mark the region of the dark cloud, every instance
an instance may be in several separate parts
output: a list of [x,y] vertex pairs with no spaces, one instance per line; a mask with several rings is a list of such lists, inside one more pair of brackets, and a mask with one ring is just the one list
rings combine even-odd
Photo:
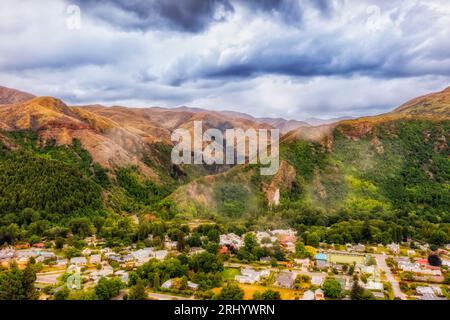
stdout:
[[127,29],[135,29],[146,30],[158,28],[189,32],[199,32],[208,27],[211,23],[223,21],[225,13],[233,12],[233,7],[228,0],[165,0],[163,1],[153,0],[75,0],[74,3],[78,4],[85,13],[94,15],[111,24],[117,27]]

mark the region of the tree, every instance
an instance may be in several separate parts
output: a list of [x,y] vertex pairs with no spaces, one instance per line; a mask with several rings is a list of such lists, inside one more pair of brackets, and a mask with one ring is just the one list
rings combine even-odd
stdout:
[[327,278],[322,285],[322,288],[326,297],[331,298],[339,298],[341,295],[342,289],[340,284],[336,279],[332,278]]
[[23,271],[18,268],[14,263],[9,270],[0,271],[0,300],[36,300],[39,296],[38,292],[34,286],[34,281],[36,280],[36,276],[35,267],[33,263],[29,263]]
[[447,243],[448,236],[447,233],[441,230],[436,230],[435,232],[434,230],[429,239],[429,242],[438,246]]
[[109,279],[104,277],[99,280],[99,281],[95,288],[95,293],[98,299],[103,300],[109,300],[119,294],[120,288],[121,290],[124,286],[123,282],[119,279],[117,278]]
[[159,289],[160,287],[160,277],[158,273],[155,273],[153,280],[153,286],[155,289]]
[[366,241],[366,242],[370,242],[372,239],[372,235],[368,219],[367,218],[364,222],[362,229],[362,239]]
[[430,254],[428,257],[428,263],[432,266],[440,267],[442,265],[442,261],[438,254]]
[[223,287],[218,297],[219,300],[242,300],[244,296],[244,291],[236,284],[232,283],[228,283],[225,287]]
[[274,290],[270,290],[270,289],[266,291],[261,295],[261,300],[281,300],[281,297],[280,292]]
[[350,294],[351,299],[354,300],[362,300],[362,297],[364,292],[364,288],[361,287],[358,283],[357,279],[355,279]]
[[131,287],[130,291],[128,295],[128,300],[146,300],[147,298],[147,294],[146,294],[144,285],[142,280],[138,280],[135,286]]
[[308,245],[315,247],[319,246],[320,240],[320,235],[318,233],[314,232],[310,233],[309,233],[306,238],[306,241]]

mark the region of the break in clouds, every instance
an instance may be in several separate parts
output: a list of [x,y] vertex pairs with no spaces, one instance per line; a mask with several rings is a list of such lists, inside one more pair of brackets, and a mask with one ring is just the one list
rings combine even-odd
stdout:
[[[0,14],[0,84],[37,94],[57,96],[72,104],[98,103],[134,106],[172,106],[185,105],[220,110],[224,109],[245,112],[258,116],[280,116],[288,118],[355,116],[381,113],[390,110],[406,100],[425,93],[442,89],[450,85],[450,2],[446,0],[393,0],[388,1],[332,0],[328,1],[298,0],[204,0],[125,1],[62,0],[24,1],[2,0]],[[80,28],[67,28],[67,22],[74,13],[68,7],[75,5],[81,9]]]

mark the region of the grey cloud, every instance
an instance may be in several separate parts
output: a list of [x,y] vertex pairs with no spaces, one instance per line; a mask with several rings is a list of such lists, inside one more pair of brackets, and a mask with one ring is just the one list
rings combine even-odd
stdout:
[[228,0],[166,0],[162,1],[154,0],[113,0],[109,1],[105,0],[75,0],[74,3],[78,4],[84,12],[98,17],[114,26],[125,29],[146,30],[158,28],[165,29],[173,29],[178,31],[191,32],[199,32],[205,29],[212,23],[224,20],[224,13],[233,12],[233,7]]

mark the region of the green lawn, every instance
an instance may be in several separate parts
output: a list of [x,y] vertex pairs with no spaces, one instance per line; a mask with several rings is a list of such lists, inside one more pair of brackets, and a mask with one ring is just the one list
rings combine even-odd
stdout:
[[240,274],[240,270],[235,268],[225,268],[223,272],[224,281],[225,280],[234,280],[236,275],[238,275]]

